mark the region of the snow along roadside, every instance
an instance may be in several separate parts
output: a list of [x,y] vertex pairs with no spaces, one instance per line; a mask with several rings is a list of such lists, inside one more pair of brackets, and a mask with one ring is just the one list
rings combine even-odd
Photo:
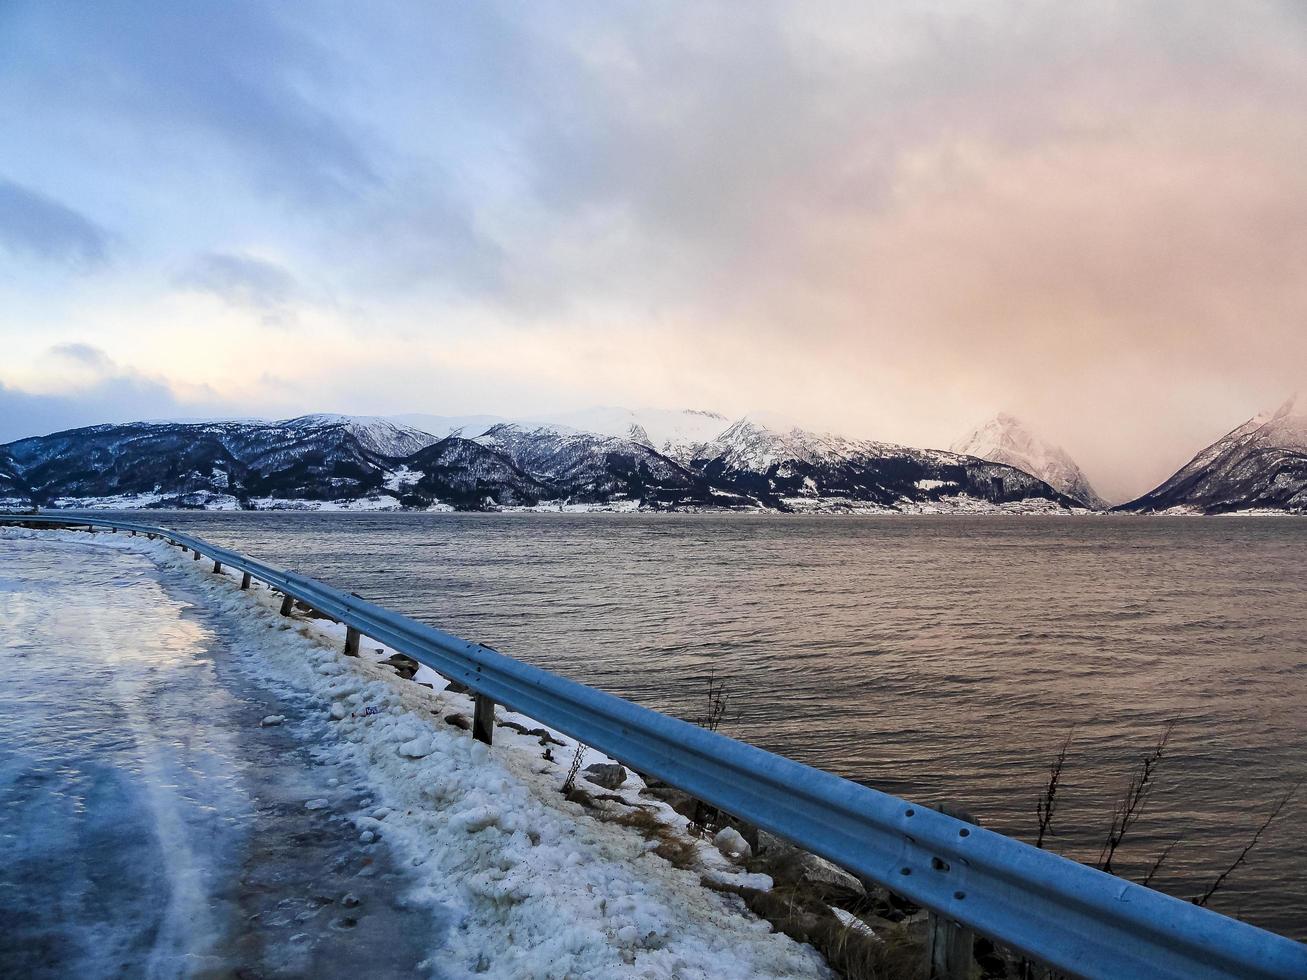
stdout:
[[[287,701],[305,701],[318,715],[300,724],[305,737],[320,739],[320,751],[363,772],[378,805],[350,815],[365,845],[382,839],[420,885],[408,899],[430,905],[452,920],[431,959],[442,975],[516,978],[611,977],[685,978],[826,977],[831,974],[817,952],[788,938],[748,912],[739,898],[702,887],[700,875],[757,888],[771,886],[766,876],[744,873],[707,843],[697,840],[698,871],[681,870],[652,852],[656,845],[632,829],[600,820],[560,792],[576,742],[558,733],[548,761],[538,738],[503,726],[504,721],[539,729],[532,720],[500,709],[495,746],[486,746],[443,720],[449,713],[471,714],[469,697],[444,691],[445,680],[424,666],[411,683],[380,662],[393,653],[364,638],[365,658],[342,656],[344,627],[324,620],[279,617],[279,599],[263,587],[241,592],[231,571],[213,576],[211,560],[198,562],[165,544],[121,535],[0,529],[2,535],[59,539],[148,554],[158,563],[165,586],[171,578],[200,594],[226,627],[225,638],[241,665]],[[643,798],[637,805],[669,827],[685,831],[688,821],[665,805]],[[641,782],[633,772],[615,794],[631,804],[605,804],[620,810],[635,809]],[[585,763],[609,761],[591,750]],[[334,806],[329,799],[305,801],[314,806]]]

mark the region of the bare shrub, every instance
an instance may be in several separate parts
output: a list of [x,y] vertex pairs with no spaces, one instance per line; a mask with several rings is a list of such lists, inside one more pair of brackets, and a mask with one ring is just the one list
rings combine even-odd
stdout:
[[1141,760],[1138,771],[1132,776],[1121,798],[1117,804],[1107,836],[1102,846],[1096,866],[1107,873],[1113,873],[1113,860],[1119,847],[1144,810],[1155,781],[1157,768],[1164,754],[1176,723],[1172,721],[1166,725],[1153,750]]
[[578,742],[576,746],[575,752],[562,788],[563,794],[568,794],[574,789],[577,776],[583,763],[586,752],[586,746]]
[[694,723],[710,731],[716,732],[719,728],[726,715],[729,699],[726,679],[718,680],[715,676],[715,670],[710,670],[707,682],[707,701],[704,715],[696,719]]
[[[1128,834],[1143,814],[1157,779],[1158,769],[1165,755],[1176,723],[1172,720],[1164,728],[1152,750],[1140,760],[1113,812],[1111,823],[1097,859],[1092,866],[1115,875],[1113,862]],[[1232,874],[1245,863],[1272,824],[1301,788],[1303,780],[1298,780],[1274,804],[1263,822],[1257,827],[1244,847],[1225,870],[1221,872],[1203,894],[1190,900],[1204,908]],[[1039,820],[1035,846],[1042,848],[1049,834],[1057,807],[1058,793],[1071,739],[1069,733],[1050,767],[1049,778],[1036,804],[1036,812]],[[1161,850],[1138,883],[1150,888],[1172,852],[1184,839],[1178,836]],[[1022,975],[1030,976],[1032,964],[1025,963]]]

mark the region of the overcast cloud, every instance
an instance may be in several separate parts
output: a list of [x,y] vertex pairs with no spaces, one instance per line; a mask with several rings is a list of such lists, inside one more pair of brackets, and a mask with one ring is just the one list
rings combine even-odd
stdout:
[[[815,427],[922,445],[945,445],[987,415],[1008,409],[1074,454],[1106,495],[1120,499],[1150,488],[1206,442],[1307,383],[1307,21],[1300,4],[1066,3],[738,4],[104,3],[75,7],[19,0],[0,7],[0,131],[9,134],[0,179],[0,402],[4,430],[141,415],[316,411],[533,414],[599,403],[773,411]],[[119,371],[78,390],[48,349],[78,342],[102,350]]]

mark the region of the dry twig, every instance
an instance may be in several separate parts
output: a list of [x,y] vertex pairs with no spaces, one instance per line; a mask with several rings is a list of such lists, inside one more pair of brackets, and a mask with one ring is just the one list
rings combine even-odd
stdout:
[[1056,808],[1058,788],[1074,730],[1067,733],[1067,735],[1057,756],[1051,765],[1049,779],[1044,791],[1037,802],[1037,812],[1039,824],[1036,846],[1042,849],[1047,835],[1051,827]]
[[1097,866],[1102,871],[1113,873],[1112,862],[1118,849],[1129,831],[1142,814],[1153,785],[1156,769],[1165,751],[1175,724],[1173,720],[1165,728],[1152,752],[1141,760],[1140,768],[1130,781],[1122,798],[1117,805],[1108,834],[1100,851]]
[[1218,876],[1204,894],[1192,901],[1203,908],[1224,883],[1228,877],[1244,863],[1247,857],[1256,846],[1264,833],[1297,792],[1302,784],[1301,780],[1291,786],[1275,805],[1267,817],[1254,833],[1248,843],[1228,868]]
[[562,788],[564,794],[571,792],[575,785],[575,782],[586,753],[586,746],[578,742],[576,748],[570,767]]

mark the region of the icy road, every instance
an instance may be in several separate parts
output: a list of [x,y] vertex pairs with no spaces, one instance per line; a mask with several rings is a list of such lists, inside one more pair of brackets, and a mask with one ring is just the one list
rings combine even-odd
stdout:
[[[467,699],[407,681],[367,659],[344,659],[329,626],[280,618],[268,593],[241,593],[233,581],[163,545],[121,535],[4,531],[0,536],[0,977],[103,977],[803,977],[828,975],[819,957],[748,914],[737,899],[701,887],[698,871],[674,869],[634,830],[597,820],[559,794],[559,763],[542,759],[539,740],[507,731],[490,750],[442,719]],[[732,869],[709,847],[702,856],[708,872],[729,878]]]

